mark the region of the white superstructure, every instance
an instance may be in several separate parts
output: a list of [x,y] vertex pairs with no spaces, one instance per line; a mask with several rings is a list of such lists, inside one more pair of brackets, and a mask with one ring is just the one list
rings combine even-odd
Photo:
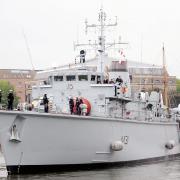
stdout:
[[[170,117],[162,103],[162,99],[161,92],[137,92],[132,100],[129,76],[126,61],[109,61],[105,54],[106,46],[104,31],[105,26],[115,26],[116,24],[105,24],[105,13],[101,10],[99,15],[100,27],[99,43],[93,45],[97,45],[98,55],[98,60],[97,67],[87,66],[85,62],[85,54],[83,50],[80,55],[81,63],[79,67],[61,69],[61,70],[51,70],[46,77],[44,76],[47,72],[39,72],[37,84],[32,87],[32,93],[33,99],[41,99],[44,94],[47,94],[49,101],[49,109],[50,113],[34,112],[44,110],[37,107],[32,111],[20,112],[22,111],[0,111],[0,142],[8,173],[19,173],[44,171],[53,170],[61,170],[78,168],[83,169],[91,167],[103,167],[108,165],[121,164],[129,164],[136,162],[151,160],[168,159],[179,155],[180,151],[179,136],[179,125],[176,121],[176,116]],[[71,115],[70,112],[70,99],[75,103],[76,98],[82,99],[84,106],[80,114],[77,114],[76,105],[75,105]],[[87,25],[86,21],[86,27],[94,27],[98,25]]]

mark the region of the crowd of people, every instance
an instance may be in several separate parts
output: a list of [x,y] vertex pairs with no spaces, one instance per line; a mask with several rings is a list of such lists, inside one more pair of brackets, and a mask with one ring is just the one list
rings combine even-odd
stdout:
[[113,84],[118,83],[120,86],[123,82],[123,78],[122,80],[121,76],[119,76],[115,79],[111,79],[110,81],[107,77],[104,78],[103,83],[104,84]]
[[83,100],[80,98],[76,97],[76,99],[74,99],[71,97],[70,96],[69,103],[70,113],[73,114],[82,115],[86,115],[87,113],[87,106],[84,102],[83,104]]
[[[83,115],[87,115],[87,106],[84,102],[83,104],[83,99],[81,98],[76,97],[74,100],[71,96],[69,99],[69,106],[70,114]],[[47,97],[47,94],[44,94],[43,98],[44,112],[47,113],[49,112],[49,104],[48,106],[49,101]]]

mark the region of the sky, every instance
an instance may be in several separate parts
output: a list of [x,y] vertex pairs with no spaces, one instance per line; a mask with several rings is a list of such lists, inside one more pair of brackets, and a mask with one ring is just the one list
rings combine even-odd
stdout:
[[164,42],[167,67],[170,74],[180,78],[180,13],[179,9],[180,5],[180,0],[88,0],[4,0],[0,0],[0,69],[7,68],[34,69],[43,69],[74,62],[75,56],[79,53],[74,51],[73,42],[77,41],[84,43],[88,40],[94,38],[97,34],[96,30],[90,30],[90,34],[85,35],[85,26],[84,22],[87,17],[89,24],[97,23],[99,10],[102,6],[107,15],[108,22],[114,22],[117,15],[118,21],[118,25],[116,29],[108,30],[106,35],[113,41],[117,40],[120,35],[122,40],[130,44],[126,47],[126,56],[128,60],[160,65],[162,64],[162,46]]

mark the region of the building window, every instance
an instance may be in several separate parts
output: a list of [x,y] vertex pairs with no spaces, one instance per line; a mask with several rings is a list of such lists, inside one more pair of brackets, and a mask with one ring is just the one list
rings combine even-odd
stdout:
[[97,76],[97,84],[101,83],[101,76]]
[[141,84],[145,84],[146,83],[146,79],[140,79],[141,83]]
[[169,80],[169,84],[175,84],[175,81],[173,80]]
[[31,74],[30,76],[29,74],[25,77],[30,78],[31,78]]
[[160,84],[161,82],[162,81],[155,79],[157,80],[154,80],[155,85],[156,84]]

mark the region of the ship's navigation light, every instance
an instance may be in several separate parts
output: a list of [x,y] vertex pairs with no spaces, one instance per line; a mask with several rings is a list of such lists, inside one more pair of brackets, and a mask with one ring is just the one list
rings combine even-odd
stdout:
[[102,10],[104,9],[100,9],[99,18],[98,20],[101,22],[102,21],[106,21],[106,13]]
[[88,20],[86,18],[85,20],[85,32],[87,35],[88,24]]
[[102,43],[102,39],[103,38],[99,37],[99,44],[101,47]]
[[106,13],[104,11],[103,15],[104,13],[104,21],[106,21]]

